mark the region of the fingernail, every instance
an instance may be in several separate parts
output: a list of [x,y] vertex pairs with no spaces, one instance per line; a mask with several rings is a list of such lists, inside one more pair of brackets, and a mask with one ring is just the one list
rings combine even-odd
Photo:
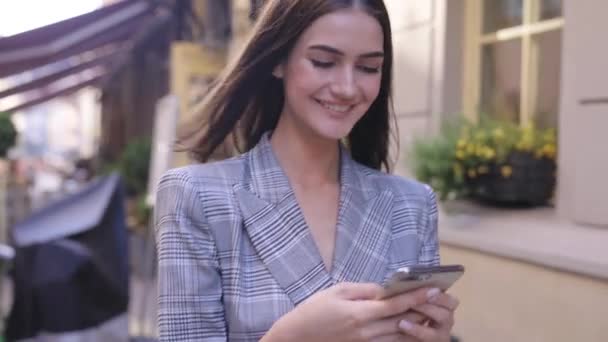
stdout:
[[401,320],[399,323],[399,327],[402,329],[407,330],[411,330],[413,327],[412,323],[406,320]]
[[440,289],[436,288],[433,288],[429,290],[426,295],[427,295],[427,299],[428,297],[429,299],[434,297],[440,293]]

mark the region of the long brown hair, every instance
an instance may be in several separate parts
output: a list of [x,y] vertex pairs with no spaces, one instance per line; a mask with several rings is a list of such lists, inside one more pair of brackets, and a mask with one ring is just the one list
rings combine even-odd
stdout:
[[364,11],[378,20],[383,30],[384,63],[382,69],[382,79],[379,94],[366,113],[355,125],[349,134],[347,142],[353,159],[374,169],[390,169],[389,154],[390,126],[393,117],[391,94],[393,52],[391,30],[387,10],[382,0],[271,0],[266,2],[254,26],[252,35],[246,43],[241,53],[231,64],[226,67],[204,99],[202,110],[197,114],[195,126],[189,125],[190,129],[179,141],[183,151],[187,151],[201,162],[207,161],[218,147],[232,137],[234,146],[241,152],[251,149],[257,144],[264,133],[275,128],[283,107],[284,95],[282,81],[272,76],[272,72],[275,67],[285,60],[301,34],[317,19],[326,14],[342,9],[355,7]]

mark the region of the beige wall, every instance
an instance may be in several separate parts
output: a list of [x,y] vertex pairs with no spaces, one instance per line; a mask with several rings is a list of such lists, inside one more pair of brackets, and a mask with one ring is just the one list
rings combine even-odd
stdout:
[[[559,141],[558,210],[565,216],[579,222],[608,226],[608,181],[606,177],[608,173],[608,154],[605,149],[608,144],[608,135],[606,131],[608,124],[608,46],[605,42],[604,32],[608,32],[608,22],[604,14],[608,12],[608,1],[581,0],[579,1],[564,1],[564,12],[565,22],[562,47],[562,82],[559,124]],[[597,102],[584,105],[581,101],[605,99],[604,103]]]
[[461,39],[462,25],[462,0],[413,0],[409,1],[397,0],[385,0],[392,22],[394,53],[394,88],[393,92],[395,109],[398,123],[400,144],[395,172],[404,175],[410,175],[407,165],[406,155],[410,148],[412,140],[417,136],[436,133],[441,119],[460,110],[461,58],[461,44],[457,43]]
[[593,279],[549,269],[446,245],[441,245],[442,263],[460,263],[466,265],[466,273],[450,291],[460,299],[461,305],[457,311],[454,332],[464,342],[490,341],[495,342],[519,341],[532,342],[536,341],[565,342],[597,342],[608,341],[608,283]]

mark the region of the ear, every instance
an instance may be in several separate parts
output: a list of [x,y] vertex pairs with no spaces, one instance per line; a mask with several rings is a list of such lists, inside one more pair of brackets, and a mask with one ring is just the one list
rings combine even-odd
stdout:
[[284,67],[283,63],[279,63],[273,70],[272,72],[273,76],[279,79],[282,79],[284,76]]

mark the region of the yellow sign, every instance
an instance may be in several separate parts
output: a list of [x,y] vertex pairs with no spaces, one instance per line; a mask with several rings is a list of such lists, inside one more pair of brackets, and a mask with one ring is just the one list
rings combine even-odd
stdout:
[[[227,58],[227,52],[222,50],[207,48],[200,44],[189,42],[174,42],[171,47],[171,93],[177,97],[179,104],[179,117],[177,121],[178,128],[192,120],[194,116],[196,107],[207,92],[210,84],[219,74],[225,66]],[[182,166],[190,162],[187,156],[183,153],[176,153],[174,160],[174,166]]]

